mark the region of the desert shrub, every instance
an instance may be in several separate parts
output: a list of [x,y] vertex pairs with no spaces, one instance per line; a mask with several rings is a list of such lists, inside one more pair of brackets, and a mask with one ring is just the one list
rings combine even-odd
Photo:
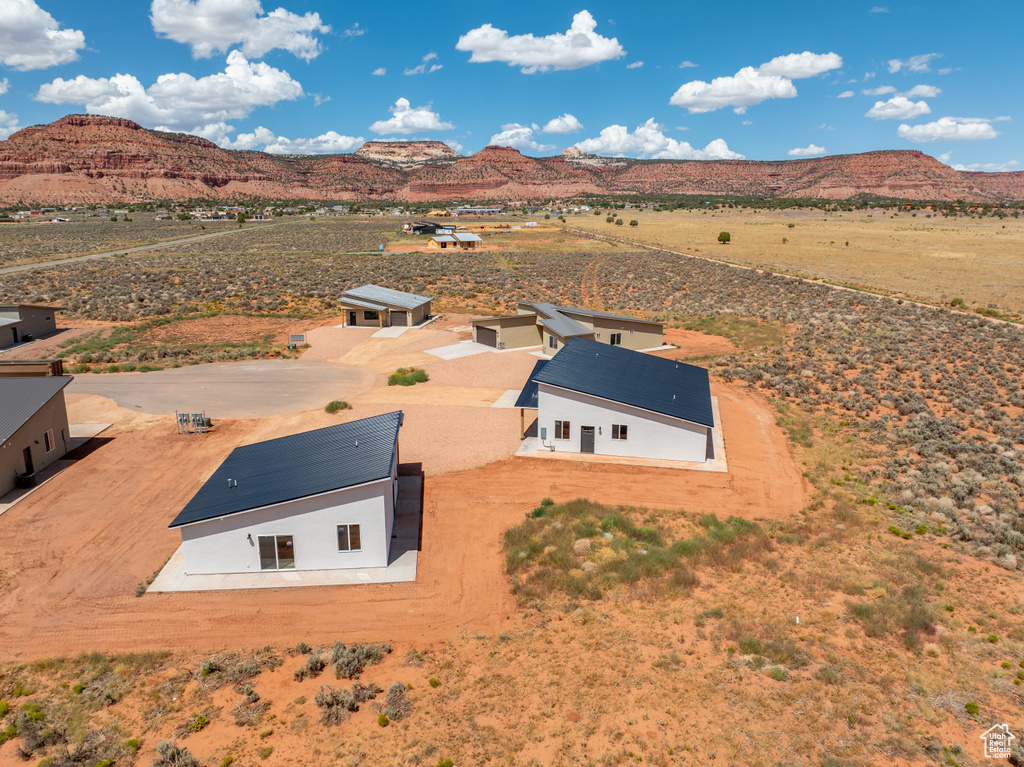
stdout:
[[394,373],[389,376],[387,381],[389,386],[411,386],[417,383],[426,382],[429,378],[428,374],[421,369],[411,367],[409,368],[400,368]]
[[345,401],[336,400],[329,402],[325,409],[328,414],[333,414],[343,410],[347,410],[352,409],[351,405]]
[[847,602],[847,608],[850,614],[861,626],[867,636],[876,638],[888,635],[899,635],[909,649],[919,649],[921,636],[935,633],[934,617],[931,609],[924,600],[925,593],[923,587],[916,585],[910,585],[892,593],[887,593],[882,597],[871,602]]
[[737,568],[745,561],[758,559],[773,548],[771,540],[758,525],[735,518],[720,520],[711,514],[700,518],[700,534],[690,539],[670,540],[665,530],[647,525],[636,525],[632,520],[644,510],[606,507],[583,499],[566,503],[542,505],[522,523],[507,530],[504,536],[506,567],[519,601],[544,600],[557,594],[573,599],[597,600],[608,590],[623,588],[635,596],[653,597],[659,594],[689,594],[700,581],[693,567],[698,565]]
[[441,681],[436,678],[429,678],[428,682],[432,688],[436,688],[441,685]]
[[386,654],[392,652],[389,644],[359,644],[347,646],[338,640],[332,650],[331,662],[334,667],[336,678],[352,679],[357,678],[365,666],[380,663]]
[[320,651],[311,651],[304,665],[295,670],[293,676],[296,682],[300,682],[307,678],[317,678],[327,665],[327,661],[322,657]]
[[176,741],[160,741],[157,747],[157,756],[151,763],[151,767],[200,767],[201,762],[190,753],[187,748],[177,746]]
[[413,705],[407,694],[407,688],[405,684],[396,681],[389,686],[385,698],[383,710],[383,714],[390,720],[397,721],[407,717],[412,711]]
[[348,719],[350,712],[358,711],[358,704],[350,692],[344,689],[337,689],[329,686],[321,686],[313,701],[321,710],[321,722],[326,726],[334,726]]

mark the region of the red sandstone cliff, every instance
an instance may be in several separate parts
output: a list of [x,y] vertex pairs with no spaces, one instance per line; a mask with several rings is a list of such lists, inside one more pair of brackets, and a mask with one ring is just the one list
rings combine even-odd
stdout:
[[146,130],[129,120],[72,114],[49,125],[26,128],[0,143],[0,201],[9,203],[135,200],[141,198],[232,198],[243,197],[422,200],[451,199],[531,199],[589,194],[694,194],[841,199],[862,195],[915,199],[994,201],[1024,200],[1024,172],[1002,173],[959,172],[918,151],[890,151],[786,161],[643,161],[599,158],[570,151],[560,157],[530,158],[511,148],[490,146],[470,157],[461,157],[441,142],[370,142],[352,155],[292,156],[225,150],[199,137]]

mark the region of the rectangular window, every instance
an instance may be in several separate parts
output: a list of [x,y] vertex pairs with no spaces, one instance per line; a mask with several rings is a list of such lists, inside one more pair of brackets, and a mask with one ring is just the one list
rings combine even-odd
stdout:
[[601,333],[596,333],[595,336],[597,340],[601,339]]
[[570,439],[570,421],[563,421],[555,420],[555,429],[554,438],[559,439],[566,440]]
[[548,343],[549,348],[556,349],[558,348],[558,339],[553,336],[549,336]]
[[47,453],[52,452],[55,448],[54,434],[52,428],[44,433],[44,438],[45,450]]
[[259,536],[258,543],[260,558],[260,570],[295,569],[293,536],[278,535],[280,536]]
[[622,341],[622,336],[621,332],[617,333],[610,333],[610,345],[614,346],[617,345],[621,345]]
[[361,551],[361,545],[360,526],[356,524],[337,525],[338,539],[338,551]]
[[614,424],[612,427],[612,440],[627,440],[627,425],[622,425]]
[[379,312],[375,310],[363,310],[364,320],[371,321],[375,321],[379,320]]

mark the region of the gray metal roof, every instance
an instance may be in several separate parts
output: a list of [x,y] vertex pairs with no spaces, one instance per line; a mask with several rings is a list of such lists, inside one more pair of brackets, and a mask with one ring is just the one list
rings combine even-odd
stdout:
[[482,241],[482,238],[477,235],[473,233],[461,233],[455,232],[452,236],[456,238],[459,242],[463,242]]
[[714,426],[708,372],[703,368],[581,338],[571,338],[541,371],[534,374],[536,381],[621,403],[709,427]]
[[[240,447],[234,449],[168,527],[173,528],[387,478],[390,474],[403,418],[401,410],[390,413]],[[237,482],[237,487],[228,487],[228,478]]]
[[0,378],[0,445],[4,444],[56,395],[73,380],[73,376],[34,377]]
[[343,298],[352,297],[380,303],[401,308],[412,309],[420,306],[432,300],[432,298],[374,285],[365,285],[360,287],[344,291]]
[[644,319],[619,315],[575,307],[554,307],[560,312],[583,315],[590,317],[596,317],[640,323],[662,326],[663,323]]
[[582,324],[561,313],[556,307],[549,303],[543,302],[523,302],[524,304],[533,308],[538,314],[538,318],[542,325],[555,335],[564,338],[582,335],[591,335],[594,331]]
[[439,235],[435,235],[430,238],[436,242],[457,242],[456,238],[452,234]]
[[537,361],[529,377],[514,406],[514,407],[528,409],[537,409],[538,405],[538,392],[539,386],[535,379],[538,373],[547,365],[550,360],[543,359]]
[[22,321],[19,317],[19,319],[0,317],[0,327],[2,327],[13,324],[16,324]]
[[352,298],[350,297],[344,296],[339,300],[339,304],[343,306],[356,306],[368,309],[380,311],[389,309],[386,305]]

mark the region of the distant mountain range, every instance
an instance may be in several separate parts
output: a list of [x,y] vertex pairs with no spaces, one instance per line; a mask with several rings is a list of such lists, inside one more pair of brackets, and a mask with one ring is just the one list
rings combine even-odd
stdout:
[[958,200],[999,202],[1024,201],[1024,172],[990,173],[957,171],[920,152],[897,150],[784,161],[660,161],[595,157],[570,147],[557,157],[533,158],[507,147],[490,146],[471,156],[463,157],[439,141],[369,142],[352,154],[285,156],[249,151],[227,150],[196,136],[148,130],[129,120],[97,116],[69,115],[50,124],[22,129],[0,144],[0,203],[65,203],[131,201],[146,198],[196,199],[217,198],[313,199],[418,201],[460,199],[504,201],[626,194],[732,195],[750,197],[848,199],[863,195],[912,200]]

